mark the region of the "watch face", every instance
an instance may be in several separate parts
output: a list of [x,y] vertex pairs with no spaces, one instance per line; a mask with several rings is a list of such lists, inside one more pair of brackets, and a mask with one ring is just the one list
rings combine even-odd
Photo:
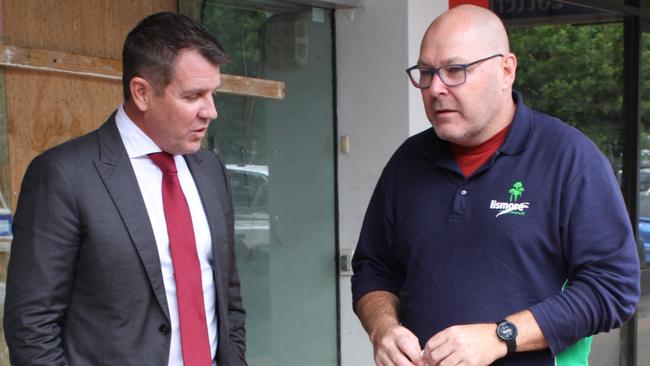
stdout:
[[515,338],[517,334],[517,330],[515,326],[511,322],[505,321],[499,324],[497,328],[497,333],[500,338],[504,340],[510,340]]

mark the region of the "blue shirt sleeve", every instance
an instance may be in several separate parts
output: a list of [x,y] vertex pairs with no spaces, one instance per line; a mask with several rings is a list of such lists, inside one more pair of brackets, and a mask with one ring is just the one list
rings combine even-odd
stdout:
[[353,272],[352,281],[353,307],[356,312],[356,304],[359,298],[368,292],[377,291],[387,291],[399,296],[399,291],[402,285],[404,274],[403,266],[399,259],[399,254],[395,245],[395,239],[391,214],[391,193],[384,190],[388,167],[383,173],[374,191],[365,216],[359,240],[352,261]]
[[569,285],[566,290],[546,299],[530,308],[548,342],[550,350],[554,355],[562,351],[581,338],[617,327],[634,314],[640,295],[640,264],[629,218],[624,205],[620,189],[606,159],[601,155],[589,163],[568,182],[563,195],[564,206],[561,211],[561,248],[564,252],[569,270]]

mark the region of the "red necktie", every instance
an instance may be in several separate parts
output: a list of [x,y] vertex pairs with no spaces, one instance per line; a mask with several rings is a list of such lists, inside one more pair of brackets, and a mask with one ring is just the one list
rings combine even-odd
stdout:
[[165,152],[149,154],[149,158],[160,168],[163,174],[162,183],[162,197],[173,265],[177,296],[183,360],[185,366],[211,366],[211,353],[207,329],[200,266],[196,248],[195,239],[189,207],[180,185],[173,156]]

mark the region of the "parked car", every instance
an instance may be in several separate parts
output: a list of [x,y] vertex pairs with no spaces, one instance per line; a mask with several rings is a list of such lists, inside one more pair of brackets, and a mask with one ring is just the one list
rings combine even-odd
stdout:
[[[650,265],[650,193],[647,189],[639,193],[639,221],[638,232],[639,238],[643,243],[643,249],[640,260],[644,261]],[[640,178],[641,181],[641,175]]]
[[243,245],[245,249],[244,259],[249,259],[254,251],[270,244],[270,228],[268,204],[268,184],[269,178],[268,165],[245,165],[227,164],[226,166],[229,176],[235,214],[235,234],[237,242]]
[[645,193],[648,194],[650,189],[650,168],[641,168],[639,171],[639,190],[641,194]]
[[639,225],[638,232],[639,230],[639,235],[643,242],[644,254],[645,258],[640,258],[642,262],[644,259],[646,263],[650,264],[650,217],[639,217]]

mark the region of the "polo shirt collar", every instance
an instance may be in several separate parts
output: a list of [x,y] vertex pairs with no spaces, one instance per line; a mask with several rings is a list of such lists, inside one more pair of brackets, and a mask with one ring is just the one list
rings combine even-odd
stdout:
[[[532,110],[524,104],[522,95],[517,91],[513,90],[512,97],[516,104],[516,109],[514,118],[509,132],[503,144],[497,150],[500,154],[511,155],[515,155],[524,151],[528,141],[532,126]],[[454,170],[456,165],[453,156],[450,151],[449,142],[439,139],[435,133],[432,127],[423,133],[430,134],[431,144],[423,147],[420,151],[421,155],[430,160],[435,161],[437,165]]]
[[516,104],[516,112],[509,132],[504,142],[498,150],[501,153],[507,155],[515,155],[524,151],[528,141],[532,126],[532,110],[524,104],[522,95],[518,92],[513,90],[513,99]]

